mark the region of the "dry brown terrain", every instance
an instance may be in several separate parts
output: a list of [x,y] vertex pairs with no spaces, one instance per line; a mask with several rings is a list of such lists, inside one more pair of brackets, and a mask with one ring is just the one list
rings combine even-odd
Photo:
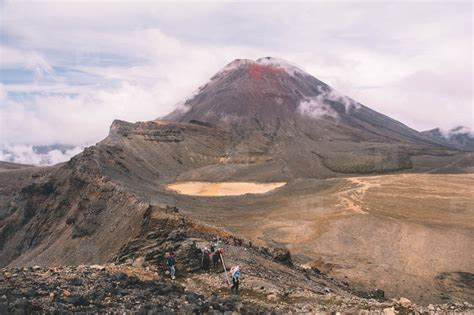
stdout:
[[[474,289],[469,277],[474,273],[474,174],[452,175],[412,174],[400,174],[315,181],[296,181],[267,194],[251,196],[244,202],[224,197],[205,197],[205,207],[193,207],[189,214],[264,244],[285,246],[292,252],[296,262],[329,271],[339,278],[345,278],[364,287],[378,287],[384,289],[390,297],[403,296],[422,302],[442,301],[445,294],[472,301]],[[467,275],[468,279],[463,279],[462,275]]]

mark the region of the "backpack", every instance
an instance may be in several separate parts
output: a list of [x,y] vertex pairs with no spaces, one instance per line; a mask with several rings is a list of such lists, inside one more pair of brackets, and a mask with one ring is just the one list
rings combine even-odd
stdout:
[[175,265],[176,263],[174,257],[171,256],[167,258],[167,265],[170,267]]
[[233,278],[237,280],[239,279],[241,275],[240,270],[236,270],[238,271],[235,271],[232,275]]

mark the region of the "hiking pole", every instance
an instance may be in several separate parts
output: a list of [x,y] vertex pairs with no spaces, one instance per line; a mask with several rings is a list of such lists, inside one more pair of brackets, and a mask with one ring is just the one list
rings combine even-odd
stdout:
[[230,281],[228,277],[226,268],[224,260],[222,254],[219,252],[220,257],[222,262],[225,274],[226,281],[228,285],[230,285]]

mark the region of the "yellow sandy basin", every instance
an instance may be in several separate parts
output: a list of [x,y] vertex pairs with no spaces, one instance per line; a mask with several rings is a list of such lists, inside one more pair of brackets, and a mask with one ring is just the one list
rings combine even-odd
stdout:
[[259,194],[268,192],[286,184],[285,182],[264,183],[244,182],[181,182],[169,184],[167,187],[181,194],[197,196],[234,196],[248,194]]

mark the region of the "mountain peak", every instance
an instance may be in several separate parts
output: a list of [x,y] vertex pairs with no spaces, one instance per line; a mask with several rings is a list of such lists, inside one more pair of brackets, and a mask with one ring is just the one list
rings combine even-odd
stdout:
[[441,143],[446,144],[452,147],[463,150],[474,150],[474,133],[469,127],[463,126],[458,126],[451,129],[447,129],[437,128],[421,132],[425,136]]
[[284,70],[289,73],[293,73],[307,74],[300,67],[294,64],[283,59],[272,57],[264,57],[256,60],[256,63],[260,65],[264,65],[279,68]]
[[249,129],[256,127],[261,128],[264,124],[266,130],[274,130],[279,128],[283,125],[295,125],[294,122],[304,120],[326,120],[332,124],[337,123],[344,117],[360,109],[361,105],[335,90],[326,84],[307,73],[297,66],[285,60],[272,57],[265,57],[254,60],[246,59],[236,59],[228,64],[204,85],[200,87],[193,96],[177,106],[176,110],[162,119],[167,120],[185,122],[196,120],[219,125],[231,125]]
[[340,110],[344,111],[344,105],[351,103],[336,92],[326,84],[306,73],[298,67],[282,59],[270,57],[264,57],[256,60],[244,59],[236,59],[228,64],[204,85],[200,87],[193,96],[177,106],[176,110],[163,119],[184,122],[196,120],[219,125],[237,125],[241,128],[252,129],[257,124],[259,129],[264,124],[270,129],[274,129],[282,123],[289,124],[296,119],[308,118],[313,119],[336,119]]
[[264,75],[277,75],[281,73],[281,72],[285,72],[290,75],[293,76],[297,74],[304,75],[308,75],[301,68],[283,59],[267,56],[269,57],[263,57],[255,60],[247,59],[236,59],[229,63],[220,71],[212,78],[213,80],[221,78],[226,75],[236,70],[243,69],[249,72],[249,77],[253,79],[262,79]]
[[459,135],[466,135],[472,137],[474,137],[474,133],[469,127],[460,125],[449,129],[445,129],[438,127],[430,130],[424,131],[422,132],[424,133],[428,133],[435,134],[446,139],[448,139],[454,136]]

